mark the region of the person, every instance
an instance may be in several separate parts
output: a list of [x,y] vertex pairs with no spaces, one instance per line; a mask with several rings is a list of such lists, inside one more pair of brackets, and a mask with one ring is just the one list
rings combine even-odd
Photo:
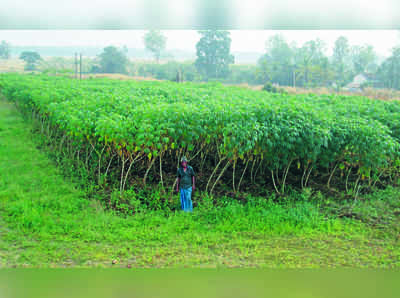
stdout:
[[177,184],[176,191],[179,192],[180,190],[180,195],[181,207],[183,211],[188,212],[193,212],[193,206],[191,198],[192,191],[196,190],[195,189],[195,175],[194,171],[192,167],[188,165],[186,157],[182,157],[180,166],[177,172]]

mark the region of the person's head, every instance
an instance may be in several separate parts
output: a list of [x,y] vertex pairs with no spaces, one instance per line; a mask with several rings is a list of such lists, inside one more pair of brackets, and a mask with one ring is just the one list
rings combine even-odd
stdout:
[[181,163],[182,167],[186,167],[187,165],[187,160],[185,156],[184,155],[181,159]]

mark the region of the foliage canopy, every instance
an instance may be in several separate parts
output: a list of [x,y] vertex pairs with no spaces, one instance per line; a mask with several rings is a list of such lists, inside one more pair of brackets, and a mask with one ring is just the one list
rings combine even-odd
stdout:
[[122,73],[122,74],[126,73],[126,67],[128,62],[128,58],[126,56],[124,52],[113,46],[107,46],[99,56],[100,62],[99,60],[100,66],[100,72],[107,73]]
[[195,61],[195,65],[199,73],[201,73],[206,79],[215,78],[219,78],[226,77],[229,72],[229,65],[234,63],[234,56],[230,54],[230,50],[231,40],[229,31],[213,30],[206,30],[204,31],[198,31],[201,36],[199,41],[196,45],[197,60]]

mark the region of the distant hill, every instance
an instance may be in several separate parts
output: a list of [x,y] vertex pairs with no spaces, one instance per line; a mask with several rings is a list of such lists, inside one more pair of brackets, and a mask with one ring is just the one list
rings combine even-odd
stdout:
[[[61,57],[73,57],[75,53],[81,53],[85,56],[91,57],[95,57],[103,51],[103,47],[95,47],[73,46],[64,47],[50,46],[12,46],[12,55],[17,57],[24,51],[36,51],[43,57],[52,57],[56,56]],[[180,61],[195,60],[196,58],[196,53],[191,51],[176,49],[173,49],[166,51],[162,54],[161,59],[171,59]],[[235,64],[255,64],[262,54],[255,52],[235,52],[231,53],[235,56]],[[145,49],[131,48],[127,48],[127,54],[130,59],[145,60],[149,60],[153,59],[152,54]]]

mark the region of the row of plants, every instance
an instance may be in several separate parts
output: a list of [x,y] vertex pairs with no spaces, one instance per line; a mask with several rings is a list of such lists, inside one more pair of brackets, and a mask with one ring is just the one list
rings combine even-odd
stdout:
[[52,149],[60,156],[75,159],[77,169],[96,180],[101,188],[118,188],[121,194],[132,185],[145,185],[149,182],[159,184],[162,188],[171,189],[175,181],[174,176],[181,156],[186,155],[198,174],[200,190],[213,193],[217,190],[236,193],[242,190],[253,192],[261,187],[273,189],[279,194],[284,194],[288,187],[325,186],[345,190],[355,196],[361,191],[380,185],[396,184],[399,176],[400,106],[399,102],[387,102],[352,96],[326,95],[294,95],[256,91],[238,87],[229,87],[216,83],[204,84],[144,81],[140,82],[99,79],[91,79],[80,81],[67,78],[38,75],[2,74],[0,78],[0,89],[4,96],[11,100],[37,123]]

